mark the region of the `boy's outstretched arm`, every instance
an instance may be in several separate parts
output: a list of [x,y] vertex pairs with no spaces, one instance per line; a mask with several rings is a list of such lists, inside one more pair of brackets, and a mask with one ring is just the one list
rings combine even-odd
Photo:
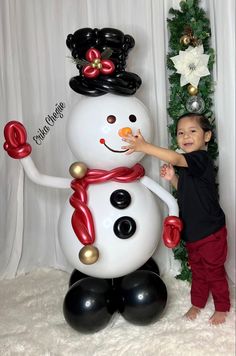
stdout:
[[127,145],[122,147],[122,149],[128,149],[127,153],[125,154],[130,154],[134,152],[142,152],[148,155],[151,155],[156,157],[165,162],[170,163],[175,166],[186,167],[187,167],[187,163],[183,155],[169,149],[164,148],[157,146],[155,146],[145,141],[139,129],[137,133],[134,137],[134,135],[129,135],[122,140],[129,144]]

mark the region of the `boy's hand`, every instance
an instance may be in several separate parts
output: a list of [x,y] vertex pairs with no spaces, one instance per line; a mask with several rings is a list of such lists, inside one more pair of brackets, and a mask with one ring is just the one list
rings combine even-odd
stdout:
[[169,181],[173,181],[171,180],[173,179],[175,175],[175,171],[173,166],[170,164],[165,164],[163,165],[162,166],[160,172],[160,176],[165,179]]
[[144,152],[144,150],[146,142],[143,137],[140,130],[138,130],[136,135],[135,136],[131,134],[127,135],[127,136],[122,138],[122,140],[127,143],[128,143],[128,145],[120,147],[123,149],[129,150],[125,153],[128,154],[128,155],[134,152]]

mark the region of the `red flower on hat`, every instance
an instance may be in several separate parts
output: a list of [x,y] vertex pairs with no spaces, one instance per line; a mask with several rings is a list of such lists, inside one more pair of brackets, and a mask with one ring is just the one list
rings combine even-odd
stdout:
[[85,55],[87,61],[90,62],[89,64],[84,66],[82,72],[85,77],[90,78],[96,78],[100,73],[103,74],[107,75],[112,73],[115,69],[115,65],[114,64],[111,60],[107,59],[103,59],[101,54],[100,51],[94,48],[90,48],[86,53],[86,57]]

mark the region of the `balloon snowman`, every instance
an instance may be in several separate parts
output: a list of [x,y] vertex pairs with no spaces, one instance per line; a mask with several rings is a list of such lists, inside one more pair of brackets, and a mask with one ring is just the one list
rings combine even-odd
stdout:
[[67,125],[67,140],[70,148],[77,161],[70,166],[69,171],[73,179],[46,176],[38,172],[30,156],[31,148],[26,141],[26,131],[23,125],[15,120],[7,124],[4,131],[6,141],[4,147],[10,156],[20,160],[29,178],[38,184],[58,188],[72,188],[73,193],[62,210],[59,221],[59,237],[61,248],[74,270],[70,278],[69,289],[64,300],[63,310],[65,318],[70,326],[83,333],[91,333],[102,329],[108,324],[113,314],[117,311],[121,313],[125,319],[134,324],[143,325],[157,321],[165,307],[167,299],[167,289],[159,274],[158,266],[151,257],[156,249],[162,232],[161,216],[156,196],[165,202],[169,210],[169,216],[164,220],[163,237],[166,247],[175,247],[179,242],[179,236],[182,226],[178,216],[178,206],[173,196],[146,175],[144,169],[139,162],[144,154],[137,152],[131,155],[125,155],[126,151],[121,149],[123,137],[140,129],[146,140],[151,142],[153,130],[148,111],[144,104],[133,95],[142,83],[138,75],[125,71],[128,52],[134,45],[134,39],[118,30],[109,28],[99,29],[83,28],[67,36],[67,43],[80,74],[70,80],[70,87],[82,96],[71,112]]

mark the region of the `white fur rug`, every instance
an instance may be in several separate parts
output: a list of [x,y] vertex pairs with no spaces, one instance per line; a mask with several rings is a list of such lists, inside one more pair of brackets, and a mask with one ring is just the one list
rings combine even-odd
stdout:
[[[85,356],[165,356],[207,356],[214,355],[235,356],[235,310],[234,305],[228,316],[226,323],[219,326],[210,326],[208,320],[213,312],[213,305],[211,299],[205,309],[195,321],[186,321],[181,317],[189,306],[189,284],[168,276],[161,278],[165,281],[168,291],[168,302],[164,313],[161,319],[153,325],[145,326],[135,326],[130,324],[117,314],[106,328],[97,333],[87,335],[79,333],[70,328],[64,319],[62,309],[63,300],[67,290],[69,275],[61,270],[36,270],[24,276],[20,276],[12,280],[5,280],[0,282],[0,355],[9,356],[16,355],[29,356],[58,356],[62,355]],[[235,306],[233,294],[234,288],[232,288],[232,302]]]

